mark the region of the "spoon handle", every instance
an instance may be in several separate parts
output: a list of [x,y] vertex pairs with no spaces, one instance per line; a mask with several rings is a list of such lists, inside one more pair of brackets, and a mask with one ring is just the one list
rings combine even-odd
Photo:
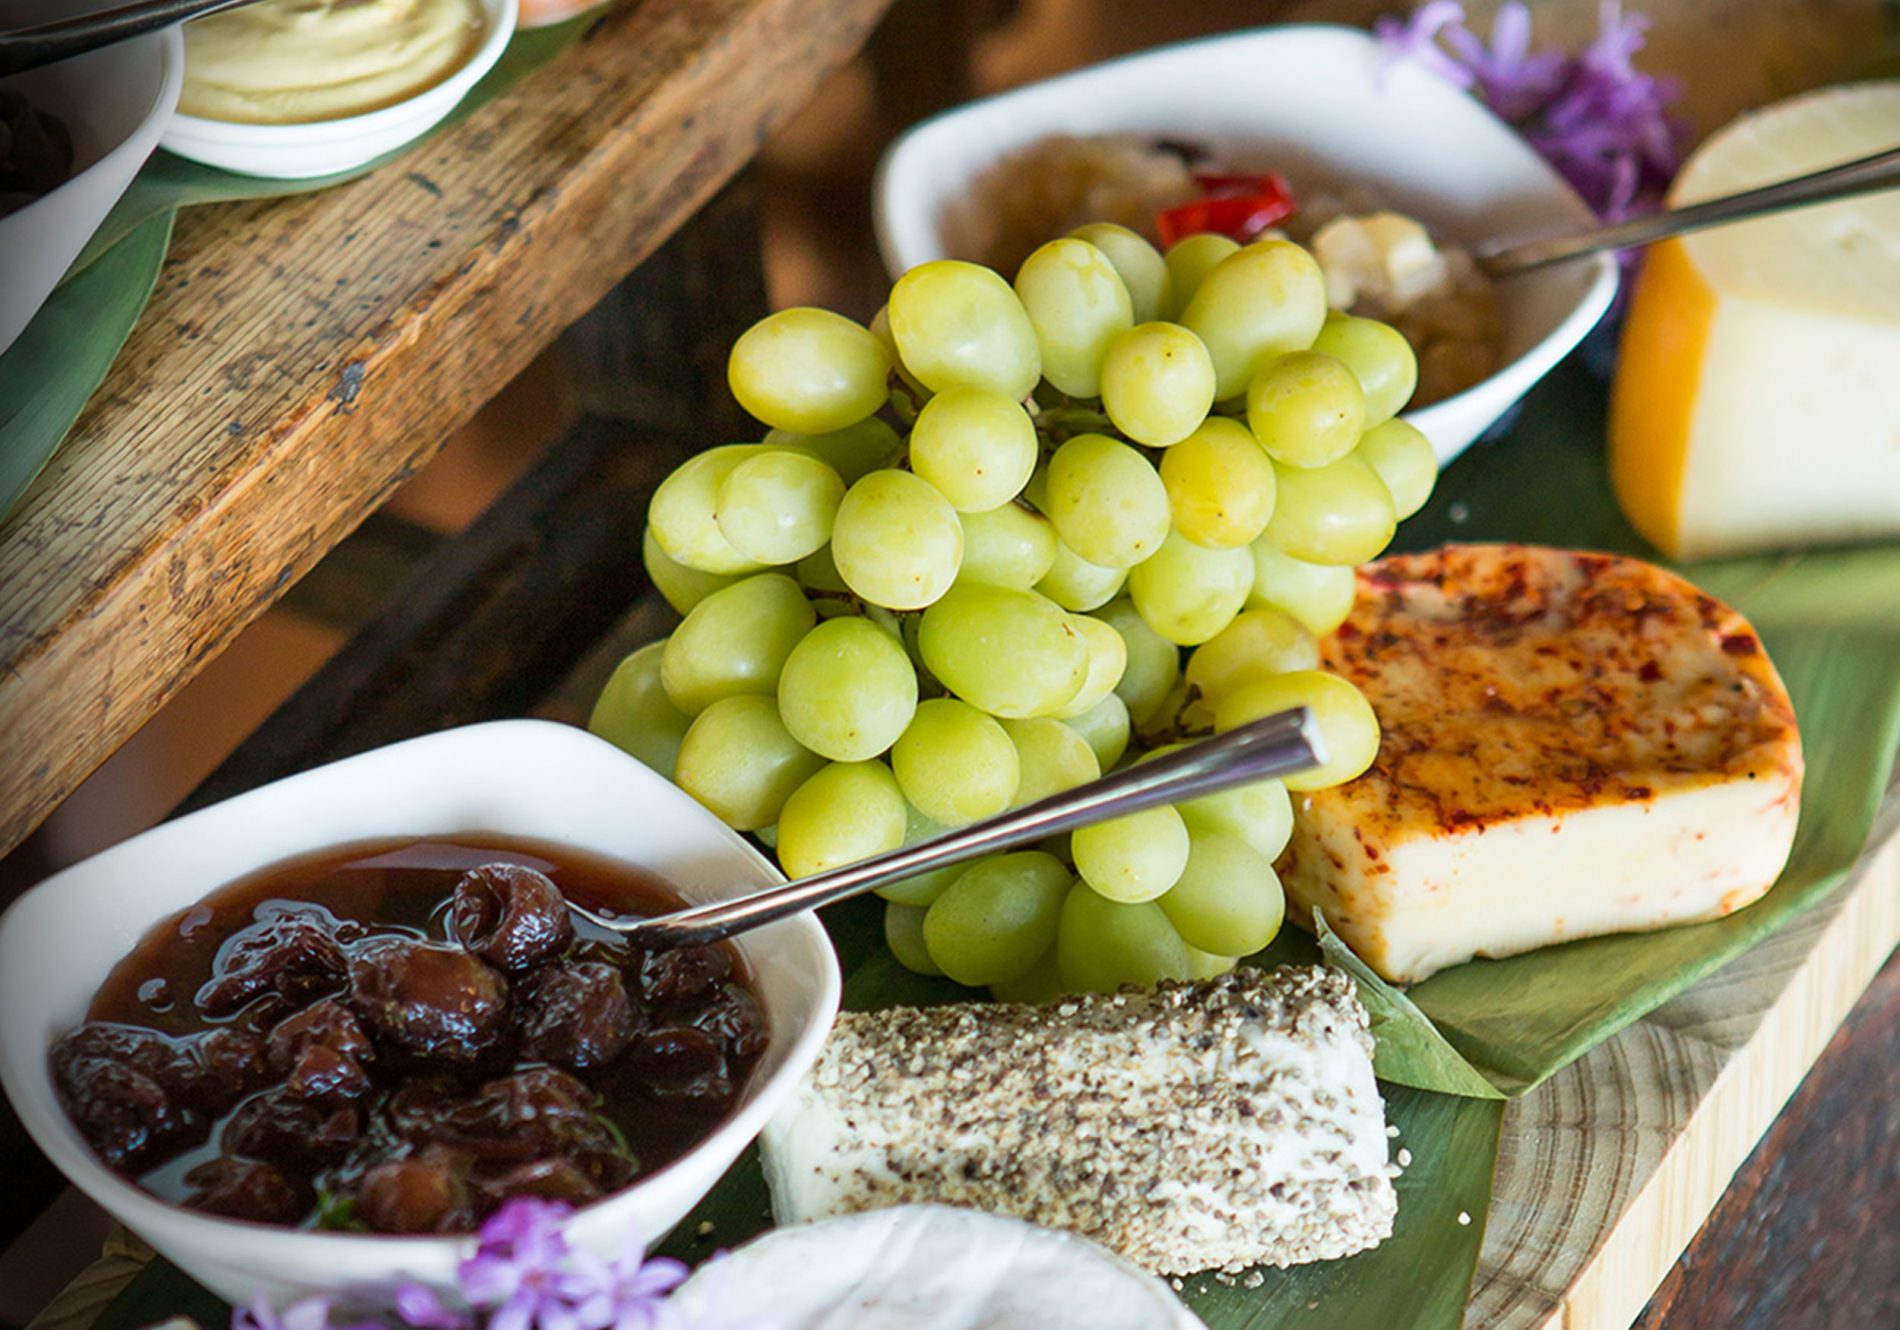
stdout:
[[60,18],[28,27],[0,29],[0,75],[15,73],[64,60],[154,30],[250,3],[256,0],[133,0],[115,7]]
[[1326,760],[1314,719],[1306,707],[1272,715],[1033,803],[888,853],[739,898],[701,905],[651,919],[621,920],[578,912],[644,946],[661,947],[708,943],[938,868],[1027,844],[1103,820],[1311,768]]
[[1828,202],[1900,186],[1900,147],[1894,147],[1853,161],[1742,192],[1561,236],[1476,248],[1475,257],[1479,267],[1490,277],[1505,277],[1596,252],[1644,246],[1665,238],[1785,210]]

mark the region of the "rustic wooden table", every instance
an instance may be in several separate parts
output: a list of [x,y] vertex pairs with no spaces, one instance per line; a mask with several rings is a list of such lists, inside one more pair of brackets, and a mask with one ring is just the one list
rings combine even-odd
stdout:
[[616,7],[574,48],[396,164],[329,191],[284,200],[201,208],[182,214],[155,296],[107,380],[46,472],[0,528],[0,727],[12,759],[0,765],[0,854],[11,848],[175,691],[435,453],[450,432],[699,208],[865,39],[890,0],[644,0]]

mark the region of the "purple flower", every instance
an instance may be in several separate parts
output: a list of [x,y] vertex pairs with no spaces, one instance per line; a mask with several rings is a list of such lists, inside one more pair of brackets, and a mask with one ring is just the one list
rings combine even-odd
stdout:
[[563,1269],[571,1253],[561,1229],[572,1208],[564,1203],[517,1196],[504,1203],[479,1229],[477,1251],[457,1267],[458,1284],[471,1307],[487,1312],[488,1330],[585,1330],[574,1313],[568,1275]]
[[[262,1291],[254,1293],[247,1306],[233,1309],[230,1325],[232,1330],[332,1330],[330,1321],[331,1303],[326,1297],[315,1296],[292,1303],[281,1310],[274,1309]],[[373,1322],[344,1327],[338,1330],[383,1330]]]
[[433,1291],[418,1283],[408,1283],[397,1287],[394,1297],[395,1310],[403,1323],[421,1330],[473,1330],[473,1319],[470,1315],[450,1309],[443,1304]]
[[667,1258],[646,1259],[643,1244],[631,1233],[620,1255],[609,1262],[588,1253],[576,1253],[571,1262],[573,1270],[569,1289],[575,1298],[574,1310],[583,1330],[662,1330],[667,1295],[685,1279],[688,1272],[683,1263]]
[[1514,0],[1500,7],[1493,22],[1489,47],[1463,24],[1446,26],[1443,35],[1455,61],[1468,71],[1481,98],[1504,119],[1515,122],[1540,108],[1563,84],[1571,62],[1561,50],[1551,49],[1537,54],[1530,51],[1531,22],[1528,7]]
[[1440,31],[1456,26],[1461,29],[1465,16],[1462,5],[1455,0],[1428,0],[1404,20],[1384,16],[1376,21],[1374,31],[1383,49],[1381,71],[1387,71],[1396,61],[1407,60],[1416,63],[1462,88],[1470,88],[1476,79],[1472,71],[1452,58],[1435,43]]

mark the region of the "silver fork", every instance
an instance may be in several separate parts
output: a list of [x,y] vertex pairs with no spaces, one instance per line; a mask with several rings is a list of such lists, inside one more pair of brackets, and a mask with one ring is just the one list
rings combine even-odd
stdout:
[[655,949],[712,942],[939,868],[1024,845],[1111,818],[1321,766],[1327,759],[1311,711],[1303,707],[1272,715],[1027,805],[891,852],[745,896],[686,908],[663,916],[633,920],[568,903],[572,912],[641,946]]

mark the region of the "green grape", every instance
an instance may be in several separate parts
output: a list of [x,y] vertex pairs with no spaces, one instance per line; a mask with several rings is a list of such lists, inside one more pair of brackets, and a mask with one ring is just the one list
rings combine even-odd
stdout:
[[1345,783],[1362,774],[1377,757],[1381,733],[1373,709],[1361,691],[1346,679],[1319,670],[1292,672],[1245,685],[1221,701],[1216,710],[1216,729],[1222,732],[1256,719],[1304,705],[1312,710],[1328,761],[1317,768],[1283,777],[1283,784],[1291,791],[1314,791]]
[[1118,762],[1127,750],[1132,730],[1127,703],[1117,694],[1112,692],[1094,707],[1078,716],[1067,718],[1062,722],[1077,732],[1089,746],[1097,760],[1098,770],[1106,772]]
[[934,393],[962,386],[987,389],[1018,401],[1027,398],[1041,376],[1040,354],[1034,328],[1018,297],[1005,280],[986,267],[954,260],[936,260],[911,268],[893,285],[888,304],[890,328],[904,366]]
[[[890,327],[889,305],[881,306],[868,328],[880,341],[899,378],[911,394],[910,403],[911,407],[928,399],[933,393],[918,379],[903,362]],[[901,413],[906,403],[903,393],[893,392],[891,400]]]
[[1168,249],[1164,260],[1170,279],[1170,301],[1166,317],[1177,320],[1190,305],[1205,279],[1217,265],[1240,251],[1240,244],[1231,238],[1214,232],[1204,232],[1186,236]]
[[761,566],[735,549],[720,530],[717,518],[719,489],[728,475],[742,461],[765,450],[759,445],[746,444],[715,447],[692,457],[675,469],[655,490],[648,512],[649,528],[663,553],[679,564],[704,573],[739,574],[758,571]]
[[1061,393],[1081,399],[1100,395],[1100,369],[1110,338],[1134,325],[1132,300],[1111,259],[1093,245],[1081,239],[1063,238],[1045,244],[1032,253],[1019,270],[1014,288],[1037,334],[1043,376]]
[[883,420],[874,416],[837,430],[816,435],[772,428],[766,435],[763,443],[768,447],[793,449],[808,453],[835,470],[847,486],[871,471],[887,466],[902,447],[902,442],[895,430]]
[[1167,261],[1146,239],[1128,228],[1113,223],[1099,222],[1081,226],[1070,233],[1073,237],[1090,243],[1103,253],[1114,267],[1131,301],[1131,315],[1133,323],[1142,323],[1166,317],[1171,307],[1172,286]]
[[1319,667],[1319,644],[1311,632],[1289,614],[1271,609],[1254,609],[1242,611],[1224,630],[1194,650],[1186,666],[1186,680],[1203,698],[1213,705],[1241,684],[1276,674]]
[[830,541],[833,520],[846,488],[835,470],[815,457],[791,450],[770,450],[742,460],[719,485],[717,519],[722,534],[742,554],[763,564],[784,564],[798,562]]
[[907,805],[889,768],[874,761],[834,762],[809,777],[786,799],[777,820],[777,853],[782,870],[791,878],[805,877],[895,849],[903,843]]
[[1089,650],[1088,672],[1075,697],[1051,714],[1058,720],[1067,720],[1088,712],[1113,693],[1126,667],[1128,656],[1126,643],[1115,628],[1099,618],[1083,614],[1072,616],[1071,624],[1083,638]]
[[1060,971],[1056,946],[1052,945],[1024,975],[1012,980],[990,984],[992,999],[997,1002],[1030,1005],[1042,1005],[1062,996],[1064,991]]
[[1343,458],[1354,448],[1365,428],[1365,400],[1356,377],[1342,361],[1315,351],[1297,351],[1281,356],[1262,368],[1247,387],[1247,424],[1269,456],[1284,467],[1316,468]]
[[1412,347],[1396,328],[1376,320],[1336,312],[1330,313],[1310,349],[1342,360],[1352,370],[1365,396],[1365,424],[1370,428],[1394,417],[1411,397],[1417,382],[1417,361]]
[[848,490],[834,521],[831,551],[836,568],[851,590],[871,603],[895,610],[917,610],[937,600],[953,583],[962,559],[963,539],[959,518],[949,502],[930,484],[910,472],[880,469],[865,476]]
[[718,699],[698,714],[681,741],[674,776],[676,783],[728,825],[742,832],[773,825],[790,794],[825,764],[823,759],[800,746],[785,728],[770,696],[742,695]]
[[772,427],[814,434],[843,429],[871,415],[885,403],[891,365],[883,345],[871,332],[842,315],[816,308],[790,308],[773,314],[750,327],[734,344],[728,361],[728,380],[736,399],[747,412]]
[[1211,638],[1228,625],[1244,605],[1252,584],[1254,562],[1248,549],[1211,550],[1196,544],[1173,532],[1155,555],[1129,572],[1129,589],[1134,603],[1144,620],[1161,636],[1181,646],[1194,646]]
[[848,598],[853,594],[838,572],[829,545],[800,560],[793,570],[800,585],[811,590],[826,594],[826,599]]
[[911,724],[892,749],[891,761],[899,785],[910,805],[935,822],[952,827],[989,817],[1008,808],[1019,784],[1020,764],[1015,746],[998,721],[966,703],[944,698],[921,702]]
[[1131,904],[1110,901],[1084,883],[1076,883],[1065,898],[1058,926],[1058,966],[1065,991],[1112,993],[1127,983],[1150,988],[1165,979],[1184,980],[1190,975],[1191,963],[1188,949],[1160,906],[1153,901]]
[[918,680],[900,639],[865,617],[831,618],[813,628],[788,654],[778,679],[778,699],[782,720],[802,745],[836,762],[857,762],[880,755],[896,742],[912,719],[918,702]]
[[1205,419],[1215,399],[1216,375],[1208,351],[1195,334],[1175,323],[1146,322],[1118,335],[1110,344],[1101,369],[1101,392],[1104,410],[1118,429],[1138,443],[1158,447],[1174,444],[1192,433]]
[[1237,966],[1239,958],[1203,952],[1190,946],[1187,950],[1189,957],[1189,978],[1198,980],[1215,978],[1230,972]]
[[1055,942],[1058,922],[1073,876],[1061,861],[1041,851],[1028,851],[993,856],[968,867],[929,908],[922,930],[931,959],[952,979],[969,986],[1005,983],[1026,976]]
[[649,524],[642,535],[642,557],[649,579],[673,609],[683,616],[708,595],[736,582],[740,575],[708,573],[677,562],[664,552]]
[[1438,466],[1435,450],[1424,434],[1406,421],[1393,419],[1373,427],[1361,439],[1353,455],[1372,468],[1384,483],[1392,498],[1396,518],[1401,521],[1415,514],[1429,498],[1438,478]]
[[1163,805],[1078,828],[1071,835],[1071,849],[1077,871],[1090,886],[1109,899],[1125,903],[1152,900],[1172,888],[1184,869],[1189,854],[1189,836],[1180,814],[1170,806]]
[[[893,902],[921,907],[930,905],[970,865],[961,862],[925,872],[889,885],[874,889],[877,896]],[[937,837],[950,829],[924,816],[907,802],[906,809],[906,827],[903,842],[906,846]]]
[[1264,537],[1250,545],[1256,572],[1247,607],[1279,609],[1294,617],[1319,638],[1334,631],[1350,615],[1356,592],[1356,575],[1352,566],[1319,564],[1291,558]]
[[622,749],[663,776],[672,777],[679,745],[692,719],[673,705],[666,695],[660,681],[661,662],[665,647],[664,639],[642,647],[625,657],[613,671],[594,705],[586,726],[592,733]]
[[1358,457],[1348,456],[1325,466],[1311,469],[1291,467],[1279,468],[1279,496],[1264,537],[1284,553],[1313,564],[1355,565],[1375,558],[1386,548],[1395,533],[1397,519],[1390,491],[1374,470]]
[[926,667],[950,692],[995,717],[1018,718],[1051,714],[1076,696],[1088,676],[1089,648],[1066,612],[1039,594],[980,584],[955,587],[922,615],[918,643]]
[[1128,569],[1103,567],[1089,562],[1058,541],[1049,569],[1034,587],[1035,591],[1067,610],[1074,612],[1090,612],[1113,599],[1121,590],[1127,579]]
[[1216,399],[1224,401],[1245,392],[1259,370],[1278,355],[1309,348],[1322,326],[1327,312],[1324,279],[1317,262],[1301,247],[1285,240],[1267,239],[1256,242],[1220,261],[1202,280],[1178,319],[1202,339],[1217,371]]
[[1014,498],[1029,480],[1039,457],[1039,444],[1034,424],[1020,402],[985,389],[949,388],[923,405],[910,434],[909,463],[913,472],[936,488],[961,513],[990,511]]
[[1191,832],[1188,862],[1175,886],[1160,898],[1160,906],[1188,946],[1222,956],[1248,956],[1267,946],[1277,934],[1284,919],[1285,903],[1280,883],[1271,863],[1240,837],[1216,832]]
[[895,959],[906,969],[920,975],[936,977],[944,974],[930,957],[925,942],[923,928],[927,911],[921,907],[889,902],[885,906],[884,926],[886,942]]
[[1270,863],[1278,859],[1290,839],[1293,826],[1292,800],[1281,780],[1266,779],[1176,804],[1191,833],[1210,832],[1238,836]]
[[781,574],[772,573],[746,578],[703,599],[685,618],[667,642],[660,675],[668,697],[681,711],[695,715],[717,699],[742,694],[773,694],[787,656],[816,623],[816,614],[795,581]]
[[1001,721],[1017,750],[1020,776],[1012,806],[1024,806],[1098,778],[1102,772],[1093,751],[1081,735],[1059,720],[1044,718]]
[[1177,645],[1156,632],[1136,608],[1132,600],[1124,598],[1106,605],[1094,616],[1113,626],[1124,640],[1127,662],[1114,691],[1124,700],[1132,721],[1138,725],[1153,713],[1176,685],[1181,673],[1180,651]]
[[1052,524],[1042,515],[1013,502],[988,511],[960,515],[964,538],[964,555],[955,584],[982,583],[1026,591],[1035,587],[1051,569],[1057,554],[1057,538]]
[[1272,514],[1276,493],[1275,469],[1249,430],[1234,420],[1214,416],[1163,454],[1158,470],[1168,497],[1175,530],[1188,539],[1205,547],[1223,549],[1247,545],[1261,534]]
[[1050,460],[1048,479],[1048,514],[1062,543],[1085,561],[1106,568],[1129,568],[1154,552],[1168,533],[1171,518],[1167,491],[1155,469],[1142,454],[1126,444],[1100,434],[1080,434],[1064,442]]

